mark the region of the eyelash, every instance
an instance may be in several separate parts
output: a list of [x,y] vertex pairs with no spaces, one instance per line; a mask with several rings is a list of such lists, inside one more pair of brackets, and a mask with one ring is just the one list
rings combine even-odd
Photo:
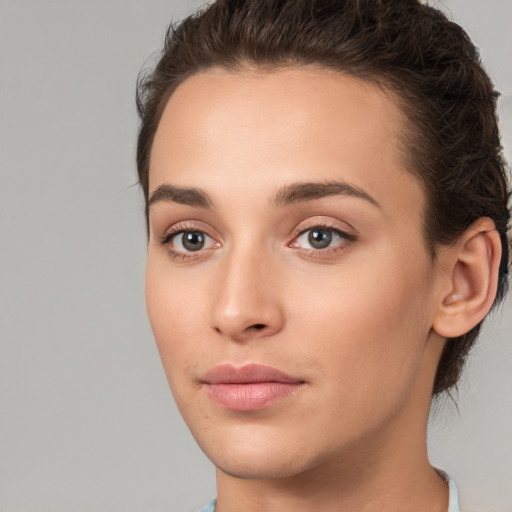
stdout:
[[323,258],[340,253],[348,249],[357,240],[355,236],[344,231],[334,224],[320,222],[304,229],[298,229],[294,237],[294,241],[292,244],[299,238],[309,232],[316,230],[326,231],[336,235],[343,239],[341,243],[321,249],[309,248],[311,249],[301,248],[301,251],[304,256],[311,258]]
[[[326,223],[318,223],[304,229],[297,229],[294,234],[293,242],[287,245],[292,248],[297,240],[305,234],[314,230],[320,230],[329,232],[342,238],[343,242],[331,247],[321,248],[312,248],[308,249],[295,246],[304,256],[312,258],[324,258],[327,256],[333,255],[346,250],[356,241],[356,237],[342,230],[337,225]],[[158,243],[163,246],[167,246],[171,257],[183,261],[188,261],[200,257],[207,249],[201,249],[196,252],[192,251],[187,252],[177,251],[171,247],[171,242],[180,235],[189,232],[198,232],[213,240],[214,239],[203,230],[194,225],[178,224],[165,233]]]

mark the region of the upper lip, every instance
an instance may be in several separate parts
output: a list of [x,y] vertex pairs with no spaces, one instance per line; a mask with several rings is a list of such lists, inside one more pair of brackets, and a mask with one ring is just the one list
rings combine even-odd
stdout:
[[303,383],[303,380],[289,375],[277,369],[268,366],[256,364],[247,364],[240,367],[236,367],[230,364],[222,364],[214,367],[203,375],[201,382],[208,384],[245,384],[250,383],[273,382],[296,384]]

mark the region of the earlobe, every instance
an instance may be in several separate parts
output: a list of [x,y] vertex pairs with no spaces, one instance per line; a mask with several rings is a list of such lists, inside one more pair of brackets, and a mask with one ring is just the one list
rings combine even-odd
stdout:
[[445,281],[439,301],[439,306],[433,326],[434,330],[443,337],[452,338],[465,334],[483,320],[493,304],[497,288],[499,267],[501,256],[501,243],[499,235],[492,220],[488,218],[481,218],[468,228],[454,246],[441,255]]

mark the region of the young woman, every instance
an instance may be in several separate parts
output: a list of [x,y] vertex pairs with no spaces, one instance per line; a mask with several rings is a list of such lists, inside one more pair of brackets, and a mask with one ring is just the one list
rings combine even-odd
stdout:
[[413,0],[219,0],[169,31],[159,65],[139,85],[138,105],[141,118],[137,160],[140,181],[146,199],[149,240],[146,297],[150,321],[174,398],[195,439],[217,468],[217,496],[204,511],[278,511],[453,512],[459,510],[456,486],[446,474],[430,465],[426,447],[426,427],[432,397],[456,385],[466,356],[488,311],[505,295],[508,264],[508,191],[495,114],[496,94],[466,33],[436,10]]

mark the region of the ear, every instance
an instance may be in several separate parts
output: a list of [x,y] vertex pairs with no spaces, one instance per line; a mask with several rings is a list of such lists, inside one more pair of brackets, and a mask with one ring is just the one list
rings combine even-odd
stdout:
[[434,331],[445,338],[453,338],[465,334],[483,320],[493,304],[497,290],[498,276],[502,248],[500,238],[493,221],[488,218],[481,218],[469,227],[458,240],[455,245],[442,252],[439,256],[442,273],[437,312],[433,325]]

